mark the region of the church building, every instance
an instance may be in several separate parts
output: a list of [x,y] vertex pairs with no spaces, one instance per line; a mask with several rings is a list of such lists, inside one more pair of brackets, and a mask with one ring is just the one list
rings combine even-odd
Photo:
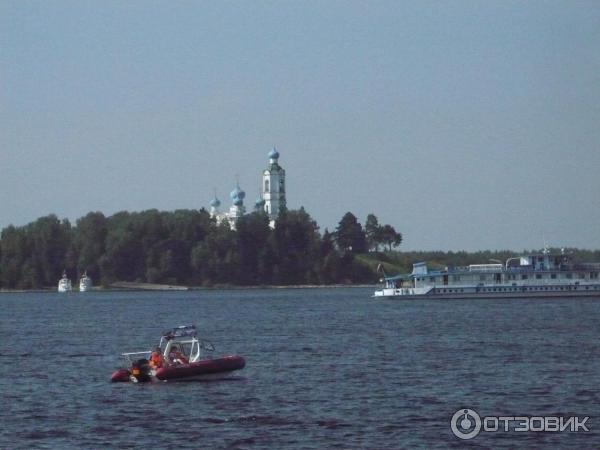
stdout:
[[[285,171],[278,163],[279,153],[274,147],[268,154],[269,162],[267,168],[263,171],[260,196],[256,201],[254,207],[255,212],[263,210],[268,215],[271,228],[274,228],[277,219],[286,206]],[[221,212],[219,208],[221,204],[220,200],[215,196],[210,203],[210,215],[220,223],[226,219],[229,223],[231,228],[235,229],[237,220],[247,212],[244,205],[245,193],[237,183],[235,189],[229,194],[232,202],[228,212]]]

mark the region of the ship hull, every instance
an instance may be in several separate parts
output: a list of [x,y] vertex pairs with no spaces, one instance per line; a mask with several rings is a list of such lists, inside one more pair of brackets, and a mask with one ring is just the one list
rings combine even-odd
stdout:
[[404,288],[396,289],[383,289],[375,292],[374,298],[381,298],[405,300],[418,299],[467,299],[490,298],[560,298],[583,297],[593,297],[600,298],[600,284],[592,284],[586,285],[564,284],[566,285],[522,286],[469,286],[435,287],[415,293],[416,289],[408,289]]

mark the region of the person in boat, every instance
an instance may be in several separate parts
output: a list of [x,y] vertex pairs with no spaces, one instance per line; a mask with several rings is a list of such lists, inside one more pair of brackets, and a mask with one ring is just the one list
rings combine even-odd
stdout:
[[156,347],[152,352],[150,357],[149,360],[149,364],[151,368],[157,369],[163,366],[164,361],[159,347]]
[[174,364],[186,364],[189,362],[187,358],[183,354],[178,347],[174,345],[174,346],[171,347],[169,354],[169,360]]

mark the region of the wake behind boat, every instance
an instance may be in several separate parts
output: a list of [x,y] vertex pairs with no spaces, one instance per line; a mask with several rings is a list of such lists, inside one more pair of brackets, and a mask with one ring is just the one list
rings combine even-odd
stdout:
[[546,250],[541,253],[510,258],[505,263],[483,264],[475,264],[464,267],[447,267],[442,270],[429,270],[425,262],[414,263],[412,273],[393,276],[382,276],[383,288],[374,292],[374,297],[406,299],[429,298],[504,298],[527,297],[570,297],[591,296],[600,297],[600,263],[574,263],[569,256],[564,254],[551,254]]
[[241,356],[231,355],[215,358],[204,356],[204,352],[214,352],[214,346],[209,341],[197,338],[197,331],[194,325],[176,327],[164,332],[155,351],[146,351],[126,353],[121,354],[127,364],[127,368],[120,368],[111,375],[111,382],[128,382],[167,381],[223,378],[236,370],[244,369],[245,361]]

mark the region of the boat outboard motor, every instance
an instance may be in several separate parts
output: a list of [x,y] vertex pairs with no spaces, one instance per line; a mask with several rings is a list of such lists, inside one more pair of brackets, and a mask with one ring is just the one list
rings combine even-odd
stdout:
[[147,382],[151,381],[150,371],[150,367],[147,359],[140,359],[133,362],[130,370],[131,376],[131,381],[138,382]]

